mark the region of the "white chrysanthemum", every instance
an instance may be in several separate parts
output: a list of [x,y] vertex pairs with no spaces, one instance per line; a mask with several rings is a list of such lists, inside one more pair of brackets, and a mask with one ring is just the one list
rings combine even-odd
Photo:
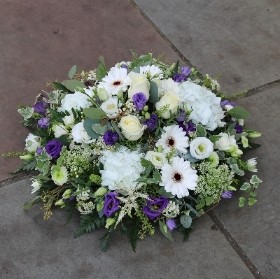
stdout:
[[84,122],[82,121],[75,125],[74,126],[72,130],[72,135],[74,142],[79,143],[90,143],[94,141],[95,140],[92,140],[90,136],[89,136],[84,128]]
[[110,119],[116,118],[119,114],[118,101],[117,97],[112,97],[110,98],[101,104],[100,108],[103,110]]
[[178,157],[174,157],[172,164],[167,164],[163,165],[161,172],[161,176],[162,182],[159,184],[164,187],[166,191],[171,193],[179,198],[185,197],[189,195],[189,190],[195,190],[197,183],[198,176],[196,175],[197,171],[191,168],[190,162],[186,161],[182,158]]
[[191,141],[190,146],[190,152],[193,157],[200,160],[208,158],[210,156],[214,149],[214,145],[213,144],[210,140],[205,137],[198,137]]
[[164,152],[168,153],[170,151],[174,148],[184,154],[187,153],[187,149],[186,149],[189,145],[189,139],[186,135],[182,128],[177,125],[173,125],[165,127],[164,128],[164,132],[161,136],[161,137],[156,144],[157,147],[161,146],[164,148]]
[[155,78],[160,78],[160,80],[163,76],[163,73],[161,69],[158,66],[154,65],[148,65],[146,66],[141,66],[140,69],[140,74],[146,74],[148,78],[152,79]]
[[80,92],[76,92],[72,94],[67,94],[61,101],[61,107],[57,108],[59,112],[64,111],[62,112],[66,111],[71,112],[72,108],[76,110],[81,110],[81,109],[90,107],[91,104],[89,100],[88,96]]
[[25,141],[26,145],[25,143],[25,149],[30,152],[34,152],[36,151],[38,147],[40,147],[41,143],[40,145],[40,137],[33,135],[35,134],[29,133]]
[[128,191],[137,187],[138,183],[136,181],[140,176],[144,169],[141,164],[142,153],[141,155],[136,151],[130,151],[127,147],[123,147],[116,152],[108,150],[105,150],[100,160],[104,167],[104,170],[101,170],[102,186],[106,186],[111,190],[126,190]]
[[33,178],[31,178],[32,183],[31,186],[33,188],[31,192],[31,194],[35,193],[36,192],[41,188],[41,184],[40,181],[37,180]]
[[180,92],[179,94],[182,101],[189,110],[191,110],[191,113],[189,117],[195,124],[200,123],[205,126],[208,130],[213,131],[218,127],[222,127],[226,124],[222,120],[224,117],[224,113],[220,105],[221,99],[212,92],[206,88],[189,81],[187,81],[180,84]]
[[246,161],[248,162],[246,162],[248,170],[252,172],[256,172],[258,171],[256,167],[257,163],[256,158],[252,158],[248,160]]
[[149,161],[158,169],[160,169],[167,161],[165,154],[158,152],[152,151],[148,151],[145,156],[145,159]]
[[127,90],[131,82],[130,78],[127,73],[127,69],[126,68],[122,68],[112,67],[108,73],[107,76],[104,77],[100,83],[108,93],[112,95],[116,95],[120,92],[122,91],[123,92]]
[[64,184],[68,181],[68,172],[66,168],[67,167],[61,166],[53,166],[51,170],[51,175],[52,179],[56,185],[62,186]]

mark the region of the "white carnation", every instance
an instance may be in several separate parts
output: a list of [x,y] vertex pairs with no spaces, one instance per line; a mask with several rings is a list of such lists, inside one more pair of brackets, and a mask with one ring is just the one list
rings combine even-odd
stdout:
[[128,191],[136,188],[138,184],[137,179],[140,178],[140,174],[144,171],[144,169],[141,164],[142,153],[141,155],[136,151],[130,151],[127,147],[123,147],[116,152],[108,150],[105,150],[100,160],[103,164],[104,170],[100,170],[102,179],[102,186],[106,186],[111,190],[126,190]]
[[84,128],[83,123],[83,121],[74,126],[72,130],[72,135],[74,142],[79,143],[90,143],[94,141],[95,140],[92,140],[90,136],[89,136]]
[[81,110],[81,109],[89,107],[91,104],[89,100],[88,101],[88,96],[80,92],[76,92],[72,94],[68,94],[62,99],[60,108],[58,108],[58,111],[67,111],[71,112],[71,110],[72,108],[76,110]]
[[180,92],[179,94],[182,101],[185,105],[191,112],[189,118],[196,124],[200,123],[205,126],[208,130],[212,131],[219,127],[223,127],[226,123],[221,121],[224,117],[224,113],[220,105],[221,98],[217,97],[216,95],[206,88],[189,81],[180,84]]

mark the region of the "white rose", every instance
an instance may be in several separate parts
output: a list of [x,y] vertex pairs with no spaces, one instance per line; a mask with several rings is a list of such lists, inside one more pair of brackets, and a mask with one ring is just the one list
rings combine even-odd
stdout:
[[167,108],[165,109],[161,115],[162,117],[166,119],[170,118],[171,114],[172,113],[176,113],[177,110],[180,103],[180,99],[177,95],[170,92],[169,92],[165,94],[161,97],[161,99],[155,104],[157,112],[165,107]]
[[90,143],[94,141],[90,137],[85,130],[83,125],[83,121],[75,125],[74,126],[72,130],[72,135],[74,142],[79,143]]
[[38,149],[37,148],[41,146],[40,141],[40,137],[33,135],[35,134],[29,133],[25,141],[26,145],[25,144],[25,149],[30,152],[34,152]]
[[54,133],[55,138],[58,138],[64,135],[67,135],[68,133],[67,129],[66,128],[64,125],[60,124],[61,125],[54,125],[52,128],[52,129]]
[[138,118],[135,116],[130,115],[122,117],[122,118],[119,124],[120,127],[125,138],[131,141],[135,141],[142,137],[142,136],[144,132],[145,126],[141,125]]
[[106,114],[110,119],[116,118],[118,115],[119,114],[118,101],[117,97],[111,97],[106,101],[102,103],[100,107]]
[[159,152],[152,151],[148,151],[146,154],[145,159],[149,161],[158,169],[160,169],[167,161],[164,154]]
[[72,108],[78,110],[89,107],[91,104],[88,99],[88,96],[80,92],[76,92],[72,94],[68,94],[62,99],[60,108],[58,108],[58,111],[67,111],[71,112],[71,110]]
[[214,147],[213,143],[208,139],[205,137],[198,137],[191,141],[190,146],[190,152],[193,157],[200,160],[205,159],[209,157],[213,151]]
[[234,149],[237,144],[236,145],[236,141],[234,135],[230,135],[226,133],[221,133],[219,134],[220,138],[215,143],[215,148],[222,151],[226,151],[230,152],[233,148]]
[[74,117],[71,113],[69,116],[66,116],[62,119],[65,125],[65,126],[70,127],[72,127],[74,125],[75,119],[74,121]]
[[146,75],[133,72],[131,72],[130,71],[129,76],[131,80],[131,85],[129,89],[128,90],[128,96],[131,100],[133,95],[140,92],[144,93],[148,101],[149,97],[150,84],[146,77]]

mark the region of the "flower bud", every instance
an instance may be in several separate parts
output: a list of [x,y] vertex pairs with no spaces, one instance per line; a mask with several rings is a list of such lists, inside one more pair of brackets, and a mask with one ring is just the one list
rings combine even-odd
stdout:
[[97,189],[94,194],[94,197],[101,197],[105,195],[107,191],[108,190],[104,187],[101,187]]
[[63,194],[63,199],[69,199],[71,195],[72,191],[71,189],[67,189]]
[[56,206],[60,206],[62,209],[65,205],[65,204],[63,200],[64,199],[61,199],[56,202],[55,203]]
[[117,221],[113,218],[107,218],[105,228],[107,228],[107,229],[115,223]]
[[248,133],[248,136],[251,138],[257,138],[261,136],[261,133],[256,131],[252,131]]
[[26,154],[26,155],[19,156],[20,159],[28,161],[28,160],[32,160],[33,158],[34,157],[30,154]]

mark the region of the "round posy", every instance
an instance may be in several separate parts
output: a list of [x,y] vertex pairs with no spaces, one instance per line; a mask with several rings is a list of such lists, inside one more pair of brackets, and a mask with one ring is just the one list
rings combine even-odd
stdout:
[[[53,206],[64,208],[70,212],[77,210],[81,215],[81,224],[78,234],[88,232],[96,228],[102,227],[108,230],[102,246],[106,248],[107,241],[114,230],[120,228],[129,235],[136,235],[141,239],[149,234],[153,236],[156,224],[168,239],[172,239],[171,232],[176,229],[186,232],[190,231],[194,219],[198,218],[222,199],[234,198],[236,190],[244,191],[239,200],[239,206],[252,205],[256,202],[256,190],[262,181],[254,174],[247,182],[244,176],[246,172],[257,173],[257,164],[256,157],[245,161],[242,156],[246,149],[253,147],[252,139],[261,135],[256,131],[250,130],[244,125],[249,112],[230,101],[222,98],[218,83],[207,75],[203,77],[195,70],[185,66],[179,67],[178,63],[168,65],[148,54],[139,57],[135,56],[132,61],[118,63],[108,70],[102,57],[96,70],[77,72],[76,66],[71,69],[70,79],[60,83],[54,82],[52,91],[37,100],[34,105],[20,108],[19,112],[23,117],[23,124],[33,131],[27,136],[24,153],[20,157],[23,161],[23,170],[36,169],[40,174],[32,179],[32,193],[37,195],[34,201],[41,200],[44,204],[44,219],[51,217]],[[132,243],[133,250],[137,238],[133,236]]]

